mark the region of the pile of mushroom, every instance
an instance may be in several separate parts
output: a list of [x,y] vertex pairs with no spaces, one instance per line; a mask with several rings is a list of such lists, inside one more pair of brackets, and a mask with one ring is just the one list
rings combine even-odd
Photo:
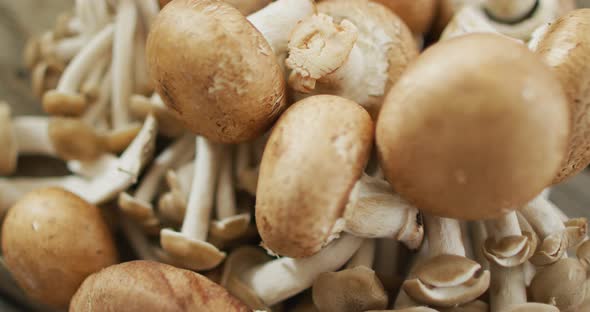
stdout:
[[[9,104],[0,104],[0,212],[2,216],[2,263],[16,282],[1,280],[2,287],[21,287],[29,307],[47,306],[75,311],[249,311],[585,311],[590,305],[590,248],[586,218],[570,218],[547,198],[546,189],[575,175],[590,163],[590,75],[590,9],[575,10],[571,1],[441,0],[275,0],[228,1],[214,0],[77,0],[73,9],[59,17],[54,29],[31,40],[24,54],[35,91],[49,116],[12,116]],[[62,160],[69,173],[53,176],[21,176],[19,158],[32,155]]]

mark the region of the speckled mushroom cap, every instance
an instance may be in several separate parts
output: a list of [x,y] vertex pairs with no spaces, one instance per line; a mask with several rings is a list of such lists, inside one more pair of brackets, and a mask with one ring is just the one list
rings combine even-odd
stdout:
[[380,3],[389,8],[399,16],[408,26],[414,34],[423,34],[428,32],[435,16],[438,2],[435,0],[371,0]]
[[[418,49],[411,32],[402,20],[382,5],[366,0],[331,0],[317,3],[318,12],[331,16],[337,24],[344,19],[353,23],[358,30],[358,37],[356,44],[363,52],[365,60],[370,60],[365,64],[366,80],[360,83],[358,91],[351,90],[339,93],[343,96],[355,101],[365,107],[373,116],[377,116],[387,91],[396,82],[412,60],[418,55]],[[321,85],[317,85],[315,94],[332,93],[328,90],[323,90]]]
[[273,129],[262,158],[257,190],[256,215],[257,226],[265,247],[278,254],[298,258],[310,256],[316,253],[330,240],[333,226],[337,219],[341,217],[353,186],[360,177],[369,155],[373,137],[373,123],[368,113],[356,103],[340,97],[327,95],[320,95],[307,98],[296,103],[283,114]]
[[550,184],[564,158],[569,134],[569,109],[563,90],[549,68],[523,45],[494,34],[472,34],[437,43],[424,52],[403,75],[387,96],[377,124],[376,136],[378,149],[385,176],[397,191],[420,209],[437,216],[464,219],[483,219],[497,217],[528,202]]
[[198,311],[209,312],[225,311],[229,312],[250,311],[245,305],[231,295],[222,287],[203,276],[197,273],[157,262],[145,261],[133,261],[112,266],[90,276],[85,281],[72,299],[70,311],[74,312],[109,311],[124,311],[133,312],[156,311]]
[[88,275],[117,262],[117,254],[112,236],[98,208],[69,192],[59,188],[45,188],[28,193],[10,209],[3,224],[2,233],[2,251],[7,268],[18,283],[30,297],[45,304],[56,307],[66,307],[80,285]]
[[155,20],[147,41],[147,57],[150,75],[156,90],[166,105],[173,110],[188,129],[216,142],[235,143],[255,138],[268,129],[285,107],[285,83],[281,69],[271,48],[259,31],[255,29],[237,9],[221,1],[209,0],[198,1],[192,0],[175,0],[166,5]]
[[585,168],[590,162],[590,119],[586,117],[590,111],[590,56],[590,9],[581,9],[571,12],[550,25],[547,30],[536,45],[536,51],[553,70],[559,79],[565,91],[570,107],[571,113],[572,131],[566,160],[563,165],[554,182],[558,183],[576,174]]

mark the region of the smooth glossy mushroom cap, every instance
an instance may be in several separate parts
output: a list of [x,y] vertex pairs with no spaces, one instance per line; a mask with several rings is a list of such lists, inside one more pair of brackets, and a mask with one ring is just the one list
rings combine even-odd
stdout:
[[148,261],[133,261],[112,266],[90,276],[86,279],[73,298],[70,307],[71,312],[112,311],[142,312],[147,311],[195,311],[212,312],[225,311],[229,312],[250,311],[247,306],[232,296],[222,287],[200,274],[161,263]]
[[175,262],[181,264],[185,267],[197,271],[213,269],[221,263],[225,257],[225,253],[218,250],[218,248],[208,242],[192,239],[178,232],[168,229],[162,229],[160,238],[162,247],[171,255]]
[[112,236],[98,208],[69,192],[59,188],[45,188],[28,193],[10,209],[3,224],[2,233],[2,250],[7,268],[18,283],[30,297],[45,304],[57,307],[66,307],[77,289],[87,276],[117,262],[117,254]]
[[313,300],[317,308],[322,312],[361,311],[365,311],[369,309],[383,309],[387,307],[388,301],[388,296],[381,282],[378,278],[373,270],[364,266],[358,266],[351,269],[347,269],[336,272],[326,272],[319,275],[316,279],[313,286]]
[[198,1],[190,0],[175,0],[165,6],[155,20],[148,38],[146,51],[150,75],[158,93],[166,105],[178,114],[179,118],[187,128],[216,142],[235,143],[255,138],[268,129],[285,107],[285,83],[282,71],[272,50],[259,31],[255,29],[237,9],[221,1],[209,0]]
[[524,303],[526,304],[522,304],[514,305],[510,306],[501,312],[559,312],[560,310],[556,307],[552,305],[536,303]]
[[87,102],[83,95],[78,93],[68,93],[59,91],[55,89],[45,92],[42,99],[42,105],[45,112],[51,115],[70,116],[79,116],[84,112],[87,106]]
[[373,137],[373,123],[368,113],[356,103],[340,97],[328,95],[320,95],[306,98],[292,105],[281,117],[272,130],[262,158],[257,190],[256,215],[256,223],[265,247],[278,254],[296,258],[311,256],[316,253],[329,242],[334,224],[342,215],[350,193],[354,185],[360,177],[368,159]]
[[428,32],[435,16],[436,10],[438,4],[436,0],[371,0],[377,2],[378,2],[389,8],[401,18],[408,26],[414,34],[422,35]]
[[263,8],[267,5],[273,1],[271,0],[223,0],[238,9],[242,14],[246,16],[255,12]]
[[511,40],[495,34],[470,34],[438,43],[425,51],[402,76],[387,96],[377,123],[376,137],[381,164],[386,177],[395,190],[420,209],[437,216],[472,220],[497,217],[525,204],[539,194],[553,179],[564,158],[569,134],[569,110],[564,94],[557,80],[546,65],[524,46]]
[[587,81],[590,77],[590,37],[590,9],[581,9],[569,13],[550,25],[536,46],[536,52],[553,70],[564,89],[572,113],[571,118],[572,128],[567,157],[553,183],[560,182],[574,175],[584,169],[590,162],[590,119],[586,117],[590,112],[590,85]]
[[12,118],[10,106],[4,102],[0,102],[0,145],[3,149],[0,153],[0,175],[7,175],[11,174],[16,170],[18,157],[18,148],[14,132],[12,128]]
[[566,310],[580,305],[585,300],[585,284],[587,277],[586,271],[584,267],[578,260],[571,258],[564,258],[551,265],[545,267],[536,274],[531,283],[529,291],[533,301],[542,303],[553,304],[557,306],[560,310]]

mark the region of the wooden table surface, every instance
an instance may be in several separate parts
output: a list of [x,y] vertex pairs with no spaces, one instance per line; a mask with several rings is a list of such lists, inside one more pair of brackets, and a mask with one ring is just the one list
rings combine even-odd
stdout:
[[[39,34],[53,25],[58,14],[64,10],[72,7],[74,0],[0,0],[0,38],[1,42],[0,55],[0,100],[4,100],[10,103],[16,115],[41,113],[39,102],[30,92],[29,76],[22,64],[21,54],[27,38],[33,34]],[[582,216],[590,218],[590,174],[586,172],[554,188],[551,198],[571,216]],[[8,302],[4,302],[0,295],[0,311],[22,311],[12,307]],[[590,0],[579,0],[580,4],[590,7]]]

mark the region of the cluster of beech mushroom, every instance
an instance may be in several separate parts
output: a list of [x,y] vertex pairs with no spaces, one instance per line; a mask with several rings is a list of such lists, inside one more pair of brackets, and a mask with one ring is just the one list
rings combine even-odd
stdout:
[[[58,17],[55,28],[30,41],[23,56],[31,71],[32,86],[49,116],[12,116],[9,104],[0,103],[0,211],[2,218],[2,262],[33,306],[84,311],[488,311],[497,312],[590,311],[590,253],[586,218],[570,219],[547,198],[548,188],[582,171],[590,162],[590,9],[576,9],[572,0],[256,0],[234,1],[208,0],[77,0],[74,9]],[[70,175],[31,177],[18,176],[18,159],[31,154],[63,159]],[[115,238],[122,234],[136,261],[126,262],[129,253]]]

